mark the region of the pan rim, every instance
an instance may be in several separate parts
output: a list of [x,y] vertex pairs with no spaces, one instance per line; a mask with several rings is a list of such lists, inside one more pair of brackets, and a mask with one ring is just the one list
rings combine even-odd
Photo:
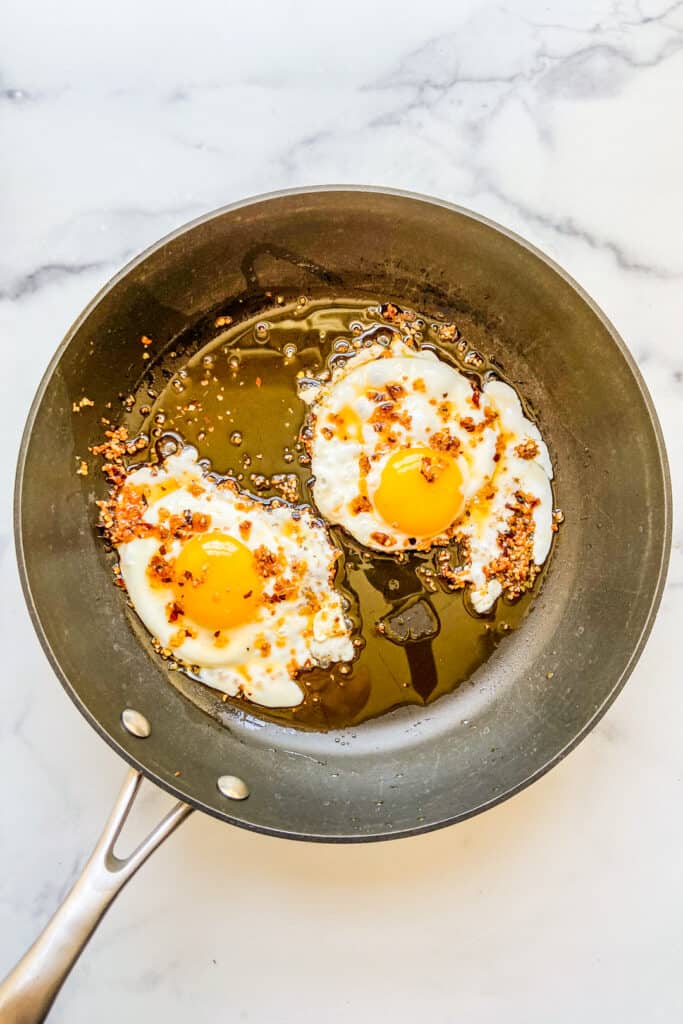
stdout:
[[[625,686],[639,659],[650,635],[661,601],[667,577],[672,535],[672,495],[670,471],[662,429],[650,392],[630,350],[608,317],[579,283],[547,254],[515,232],[493,220],[459,205],[428,195],[389,187],[357,184],[325,184],[279,190],[248,197],[210,211],[179,226],[132,258],[101,287],[70,326],[44,371],[29,410],[22,435],[15,474],[13,516],[15,551],[22,590],[32,624],[47,659],[63,688],[86,720],[108,745],[126,762],[172,796],[222,821],[254,832],[301,841],[337,843],[360,843],[402,838],[422,834],[466,820],[507,800],[521,792],[561,762],[592,731]],[[161,248],[191,230],[220,216],[270,200],[326,192],[351,192],[386,195],[413,200],[450,211],[488,227],[516,243],[551,269],[575,291],[608,332],[633,376],[652,425],[664,497],[663,510],[664,525],[657,579],[645,621],[627,662],[606,698],[580,730],[566,745],[526,778],[481,804],[462,813],[419,824],[415,827],[367,834],[318,834],[297,832],[253,823],[218,810],[187,794],[155,773],[122,746],[116,736],[108,732],[86,706],[62,669],[45,632],[29,583],[24,547],[21,516],[23,483],[26,459],[36,415],[56,368],[74,336],[104,297],[133,270]]]

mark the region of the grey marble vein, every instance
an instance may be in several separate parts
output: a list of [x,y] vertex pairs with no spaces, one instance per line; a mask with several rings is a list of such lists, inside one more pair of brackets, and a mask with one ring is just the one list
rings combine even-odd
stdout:
[[559,218],[546,215],[507,195],[493,183],[487,182],[482,190],[488,192],[517,214],[528,224],[536,224],[558,235],[580,241],[593,250],[606,253],[613,258],[616,265],[622,271],[639,275],[643,275],[662,281],[678,280],[683,278],[683,271],[642,262],[624,250],[622,246],[615,241],[608,238],[601,238],[576,222],[572,217]]
[[0,301],[15,301],[35,293],[47,286],[58,282],[64,278],[101,270],[107,268],[108,264],[101,262],[85,262],[80,264],[52,263],[37,267],[28,274],[12,283],[8,288],[0,288]]

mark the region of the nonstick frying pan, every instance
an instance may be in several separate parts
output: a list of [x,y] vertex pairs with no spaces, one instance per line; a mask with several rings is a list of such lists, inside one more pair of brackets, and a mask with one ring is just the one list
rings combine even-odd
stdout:
[[[68,971],[117,890],[193,807],[249,829],[288,838],[350,842],[406,836],[462,820],[514,794],[553,766],[593,727],[622,687],[643,648],[660,599],[670,547],[670,484],[661,433],[645,384],[613,326],[578,286],[544,255],[506,230],[468,211],[426,197],[364,188],[329,187],[257,197],[208,215],[167,237],[127,266],[97,296],[68,333],[39,387],[22,442],[16,485],[16,540],[25,596],[39,637],[66,691],[93,726],[133,769],[85,873],[36,944],[0,988],[0,1020],[22,1022],[42,1020]],[[192,338],[191,326],[209,316],[257,311],[279,293],[383,297],[454,318],[471,344],[497,360],[535,410],[556,467],[556,499],[566,517],[533,612],[466,684],[429,706],[405,708],[338,734],[295,731],[243,715],[169,669],[139,637],[121,594],[111,584],[111,565],[96,533],[94,500],[105,493],[103,480],[75,475],[75,466],[93,440],[92,418],[72,414],[72,404],[86,394],[98,407],[139,384],[141,333],[162,341],[167,352]],[[118,860],[112,848],[143,774],[176,796],[180,802],[128,861]]]

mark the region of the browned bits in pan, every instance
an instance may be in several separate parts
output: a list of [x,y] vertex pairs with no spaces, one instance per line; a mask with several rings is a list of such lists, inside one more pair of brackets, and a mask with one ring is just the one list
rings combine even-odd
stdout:
[[540,569],[533,562],[533,542],[535,530],[533,510],[540,502],[532,495],[522,492],[517,492],[513,501],[506,506],[510,511],[507,530],[499,535],[498,542],[500,554],[486,569],[487,576],[498,580],[509,598],[516,598],[529,589]]
[[453,455],[457,454],[461,447],[460,440],[452,435],[446,428],[445,430],[434,432],[429,439],[430,447],[437,451],[441,451]]
[[389,535],[383,532],[376,531],[371,534],[371,539],[376,543],[382,547],[390,547],[393,543],[393,538]]
[[438,333],[439,340],[443,342],[451,342],[458,339],[459,333],[457,327],[453,323],[449,324],[444,324],[439,328]]
[[264,545],[261,545],[254,550],[255,565],[257,573],[263,578],[269,578],[276,575],[281,567],[281,561],[278,555],[270,550]]
[[352,500],[350,505],[352,513],[355,515],[365,512],[369,512],[372,510],[372,506],[367,496],[359,495]]
[[519,457],[526,460],[533,460],[539,453],[539,447],[535,440],[531,439],[525,439],[525,441],[515,447],[515,454]]
[[94,401],[84,396],[79,400],[72,403],[72,411],[75,413],[79,413],[83,409],[87,407],[94,407]]

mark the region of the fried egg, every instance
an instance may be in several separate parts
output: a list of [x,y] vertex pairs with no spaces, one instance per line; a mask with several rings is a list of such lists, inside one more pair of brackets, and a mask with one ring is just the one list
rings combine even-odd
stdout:
[[[311,459],[313,499],[327,522],[341,526],[363,546],[383,552],[423,551],[458,540],[465,555],[462,565],[449,573],[453,586],[468,586],[474,611],[487,612],[506,587],[515,594],[514,572],[521,573],[525,555],[530,579],[548,555],[553,529],[551,480],[553,475],[548,450],[536,425],[525,416],[515,389],[500,380],[490,380],[481,388],[430,349],[419,349],[395,335],[387,345],[374,343],[351,356],[333,371],[329,382],[301,381],[299,395],[311,407],[304,435]],[[508,538],[515,531],[515,547]]]
[[197,462],[197,452],[187,447],[157,465],[140,467],[127,475],[109,506],[113,523],[109,533],[117,547],[122,579],[135,610],[162,650],[184,664],[201,681],[229,695],[239,695],[266,707],[289,707],[301,703],[304,694],[297,679],[302,670],[352,660],[355,653],[342,595],[333,587],[339,551],[310,508],[295,507],[276,501],[265,503],[239,491],[233,481],[216,481]]

